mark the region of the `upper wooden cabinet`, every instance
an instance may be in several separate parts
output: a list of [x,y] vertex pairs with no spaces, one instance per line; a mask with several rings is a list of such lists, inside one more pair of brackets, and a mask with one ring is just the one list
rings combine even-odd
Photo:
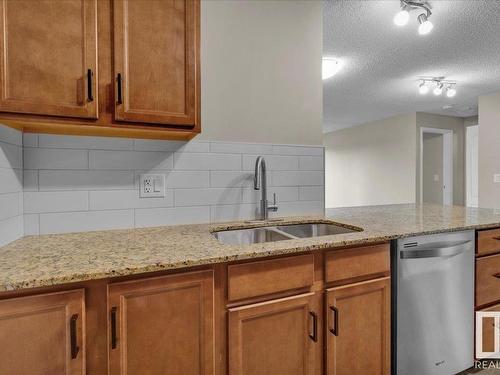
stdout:
[[108,285],[109,336],[109,374],[158,374],[181,375],[214,375],[214,308],[213,271],[202,271],[119,283]]
[[78,290],[72,291],[55,293],[9,299],[0,301],[0,374],[33,375],[85,375],[85,323],[84,290]]
[[0,22],[2,33],[0,37],[0,122],[22,129],[26,132],[62,134],[187,140],[200,133],[200,0],[0,0],[2,16]]
[[97,118],[98,102],[96,86],[97,78],[97,0],[67,0],[63,1],[45,0],[1,0],[0,70],[0,111],[72,117]]
[[147,1],[129,0],[114,0],[114,64],[116,85],[115,115],[117,120],[140,122],[194,126],[198,118],[199,104],[198,84],[199,68],[196,44],[198,40],[199,2],[191,0],[151,0]]

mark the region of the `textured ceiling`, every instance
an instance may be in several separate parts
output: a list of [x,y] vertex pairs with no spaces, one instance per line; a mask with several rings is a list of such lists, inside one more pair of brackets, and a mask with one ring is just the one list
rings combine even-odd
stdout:
[[[399,0],[382,1],[376,0],[332,0],[324,2],[323,22],[323,55],[341,59],[345,65],[335,77],[323,81],[324,127],[325,132],[389,117],[394,115],[420,111],[465,117],[477,114],[477,99],[479,95],[500,91],[500,0],[429,0],[433,14],[430,19],[434,25],[434,30],[426,36],[419,36],[416,18],[418,11],[411,11],[409,24],[404,27],[397,27],[392,20],[394,15],[399,9]],[[457,95],[453,98],[448,98],[444,95],[436,97],[430,93],[425,96],[418,95],[418,76],[441,76],[457,81]]]

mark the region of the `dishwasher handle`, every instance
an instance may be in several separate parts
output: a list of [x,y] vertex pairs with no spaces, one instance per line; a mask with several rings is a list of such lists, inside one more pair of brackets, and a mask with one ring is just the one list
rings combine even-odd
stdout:
[[468,249],[468,245],[473,241],[467,240],[468,241],[456,242],[449,246],[444,246],[432,248],[432,244],[427,244],[423,245],[424,249],[419,249],[416,246],[413,250],[408,250],[400,251],[400,259],[418,259],[427,258],[446,257],[450,257],[458,255],[464,252]]

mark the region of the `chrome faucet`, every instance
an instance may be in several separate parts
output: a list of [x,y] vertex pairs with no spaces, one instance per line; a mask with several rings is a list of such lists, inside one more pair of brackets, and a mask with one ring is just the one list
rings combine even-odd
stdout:
[[276,204],[276,194],[273,195],[274,199],[273,205],[269,205],[267,199],[267,181],[266,166],[265,159],[260,155],[256,160],[255,166],[254,185],[254,190],[261,190],[260,213],[260,220],[267,220],[269,215],[268,212],[270,211],[275,212],[278,210],[278,206]]

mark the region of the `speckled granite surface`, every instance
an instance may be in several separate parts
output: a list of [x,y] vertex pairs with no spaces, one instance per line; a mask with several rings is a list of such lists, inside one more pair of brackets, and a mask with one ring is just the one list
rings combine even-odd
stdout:
[[211,232],[229,228],[250,227],[244,222],[218,224],[187,225],[141,229],[119,230],[25,237],[0,249],[0,291],[46,286],[94,279],[133,274],[269,256],[382,241],[413,235],[476,228],[487,228],[500,227],[500,211],[428,205],[391,205],[336,209],[329,209],[324,217],[304,217],[288,218],[283,222],[290,223],[309,221],[331,221],[361,227],[364,231],[338,235],[240,246],[224,245],[214,238]]

